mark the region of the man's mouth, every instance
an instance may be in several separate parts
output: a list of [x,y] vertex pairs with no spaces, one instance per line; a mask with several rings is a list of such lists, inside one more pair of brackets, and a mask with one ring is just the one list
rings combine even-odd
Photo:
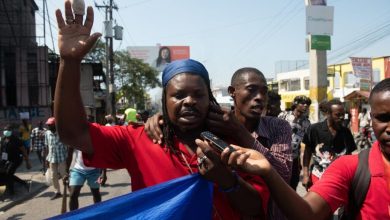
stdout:
[[252,111],[258,113],[262,113],[263,109],[263,106],[261,105],[255,105],[250,108],[251,110]]

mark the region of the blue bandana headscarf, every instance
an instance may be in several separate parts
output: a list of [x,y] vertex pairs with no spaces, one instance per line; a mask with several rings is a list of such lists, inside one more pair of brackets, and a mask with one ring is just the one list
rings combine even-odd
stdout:
[[167,65],[163,72],[162,77],[162,83],[164,88],[170,80],[175,76],[178,74],[183,73],[192,73],[200,76],[208,82],[209,81],[209,77],[208,72],[204,66],[199,62],[191,59],[185,59],[181,60],[178,60],[174,61]]

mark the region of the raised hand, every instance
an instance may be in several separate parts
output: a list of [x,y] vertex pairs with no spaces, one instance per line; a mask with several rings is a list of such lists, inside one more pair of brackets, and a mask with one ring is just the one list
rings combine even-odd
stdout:
[[60,52],[61,59],[77,60],[81,60],[90,50],[101,35],[100,33],[95,33],[90,35],[94,20],[94,16],[92,7],[87,7],[87,16],[83,25],[83,15],[74,14],[72,10],[70,0],[65,0],[65,21],[60,10],[57,8],[56,13],[57,22],[59,30],[58,39],[58,44]]

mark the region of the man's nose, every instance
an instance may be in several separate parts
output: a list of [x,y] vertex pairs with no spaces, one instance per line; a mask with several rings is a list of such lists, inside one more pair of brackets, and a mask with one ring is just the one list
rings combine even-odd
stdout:
[[196,103],[196,99],[191,96],[189,96],[185,98],[184,103],[186,105],[195,105]]

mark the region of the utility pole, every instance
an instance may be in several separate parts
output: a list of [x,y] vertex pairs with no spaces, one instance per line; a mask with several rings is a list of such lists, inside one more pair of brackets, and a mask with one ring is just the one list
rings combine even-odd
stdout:
[[110,109],[107,104],[106,111],[111,113],[116,121],[116,109],[115,92],[116,94],[115,87],[115,83],[113,67],[114,67],[113,44],[113,32],[112,28],[113,14],[113,9],[119,9],[114,4],[113,0],[109,0],[109,5],[97,5],[95,2],[95,7],[100,8],[105,8],[105,33],[106,43],[105,41],[106,49],[106,85],[108,89],[109,94],[111,94],[107,96],[106,102],[111,104]]
[[[313,114],[311,118],[314,122],[318,122],[319,118],[319,103],[322,101],[327,99],[327,89],[328,85],[327,74],[327,54],[326,50],[321,50],[311,49],[311,45],[312,35],[309,35],[309,56],[310,86],[310,91],[309,95],[312,102]],[[311,5],[311,0],[305,0],[305,5]],[[322,5],[326,6],[326,2],[324,0]]]

